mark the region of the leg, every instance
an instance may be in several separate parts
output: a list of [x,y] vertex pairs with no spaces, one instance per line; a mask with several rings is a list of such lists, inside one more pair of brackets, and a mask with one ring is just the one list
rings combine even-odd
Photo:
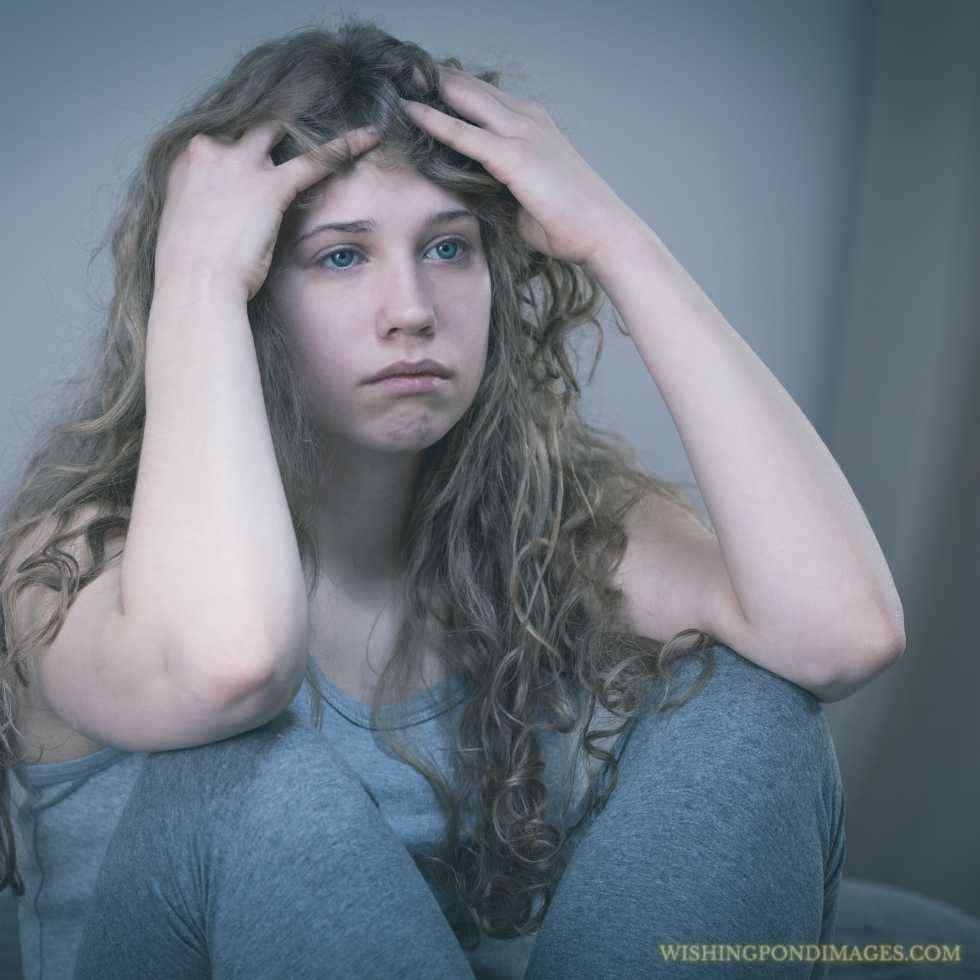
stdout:
[[[695,973],[700,978],[825,976],[825,966],[811,962],[728,962],[670,963],[661,956],[659,944],[832,943],[837,891],[845,857],[843,790],[827,722],[818,702],[809,693],[719,645],[714,647],[715,671],[701,691],[680,708],[664,713],[645,711],[616,743],[621,776],[603,811],[583,827],[533,949],[526,980],[670,977]],[[677,670],[682,692],[701,666],[686,660]]]
[[464,953],[413,859],[342,759],[290,711],[257,730],[202,747],[150,755],[124,811],[101,868],[79,952],[75,980],[138,977],[147,980],[222,978],[435,977],[456,980],[473,977]]

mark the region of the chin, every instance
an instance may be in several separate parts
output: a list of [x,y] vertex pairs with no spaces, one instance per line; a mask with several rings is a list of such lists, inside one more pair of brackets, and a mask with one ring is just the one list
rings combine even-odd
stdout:
[[453,424],[446,424],[443,420],[402,418],[386,420],[380,429],[348,436],[348,440],[357,444],[364,449],[384,453],[421,453],[437,443],[451,430]]

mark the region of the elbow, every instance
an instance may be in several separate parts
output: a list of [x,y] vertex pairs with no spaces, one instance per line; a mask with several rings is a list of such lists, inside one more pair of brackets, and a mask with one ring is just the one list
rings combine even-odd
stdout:
[[900,659],[906,648],[904,624],[895,625],[886,620],[879,620],[863,635],[861,644],[840,644],[833,669],[822,673],[812,684],[806,685],[817,698],[824,702],[839,701],[851,695],[889,669]]
[[282,647],[244,643],[225,642],[228,656],[215,658],[213,648],[207,657],[195,658],[198,664],[209,663],[209,668],[200,683],[213,703],[222,708],[247,702],[265,705],[265,712],[272,712],[271,717],[287,707],[302,685],[307,659],[307,646]]
[[899,660],[906,650],[906,635],[904,625],[904,616],[897,622],[892,620],[888,617],[882,616],[874,623],[872,636],[876,637],[876,641],[870,645],[872,651],[866,655],[872,672],[875,676],[889,668]]
[[295,697],[303,683],[308,661],[308,646],[303,646],[281,650],[279,655],[262,664],[261,669],[251,677],[254,690],[265,693],[277,707],[276,713],[286,709]]

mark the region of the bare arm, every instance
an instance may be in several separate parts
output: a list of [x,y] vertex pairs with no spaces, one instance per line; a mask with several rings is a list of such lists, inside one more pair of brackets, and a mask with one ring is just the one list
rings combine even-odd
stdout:
[[[76,597],[54,642],[35,652],[43,704],[67,725],[96,742],[131,749],[160,750],[217,741],[262,724],[283,710],[299,687],[306,662],[309,626],[306,585],[266,412],[246,304],[265,280],[283,212],[299,190],[328,175],[330,162],[307,155],[274,167],[267,155],[283,130],[270,122],[253,129],[233,145],[196,137],[172,167],[157,243],[155,289],[149,317],[145,372],[146,416],[131,515],[122,556]],[[53,596],[34,589],[27,619],[34,619]],[[350,141],[357,150],[373,144],[357,136]],[[81,542],[72,548],[86,565]]]
[[[148,324],[146,376],[146,421],[128,541],[122,567],[121,600],[123,612],[170,630],[185,661],[174,666],[181,674],[237,691],[259,685],[279,692],[293,689],[306,661],[308,614],[305,582],[270,431],[246,306],[266,279],[283,216],[298,192],[330,174],[333,159],[309,153],[276,166],[268,154],[286,130],[277,122],[255,125],[232,145],[198,134],[172,164],[155,252],[155,291]],[[375,133],[354,131],[351,147],[356,153],[377,143]]]
[[[76,596],[59,634],[48,648],[35,651],[37,681],[44,705],[68,726],[98,744],[151,752],[220,740],[265,723],[286,707],[302,680],[308,628],[307,602],[298,550],[274,454],[244,302],[213,296],[206,289],[158,290],[151,307],[146,369],[147,411],[134,498],[123,554]],[[54,602],[54,594],[39,588],[31,596],[33,621]],[[79,540],[70,548],[83,568],[89,564],[88,549]]]
[[150,315],[146,371],[146,421],[127,544],[122,561],[121,594],[123,614],[158,623],[195,657],[181,668],[202,678],[223,679],[234,687],[269,679],[289,687],[305,659],[308,618],[305,585],[296,541],[274,451],[245,302],[205,282],[172,283],[155,295]]

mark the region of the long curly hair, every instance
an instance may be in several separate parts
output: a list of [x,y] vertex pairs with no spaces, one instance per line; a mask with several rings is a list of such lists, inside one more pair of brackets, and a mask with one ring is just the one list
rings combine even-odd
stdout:
[[[384,142],[423,176],[463,199],[477,215],[491,276],[491,320],[485,373],[470,408],[446,435],[427,450],[402,551],[405,603],[393,654],[382,671],[371,703],[379,739],[429,780],[446,816],[447,835],[427,870],[450,884],[465,915],[454,926],[468,949],[484,935],[505,939],[539,929],[569,853],[568,843],[577,828],[602,809],[618,778],[616,758],[596,743],[621,733],[645,706],[655,685],[666,680],[657,708],[664,710],[688,700],[711,674],[713,638],[692,626],[663,642],[629,632],[622,615],[623,592],[612,583],[626,546],[625,515],[645,495],[658,495],[694,512],[677,483],[648,476],[624,440],[582,421],[570,340],[573,328],[591,326],[599,335],[589,381],[602,351],[601,289],[585,268],[531,251],[516,230],[517,201],[482,165],[438,142],[410,121],[398,99],[411,98],[457,116],[439,97],[438,64],[465,68],[456,57],[437,61],[418,45],[394,38],[370,22],[349,17],[334,30],[309,26],[256,46],[151,140],[110,230],[115,283],[95,363],[58,421],[49,425],[4,510],[0,534],[0,875],[0,885],[22,893],[9,811],[8,770],[21,761],[14,709],[32,651],[55,638],[76,595],[119,555],[106,556],[107,535],[126,535],[144,427],[147,324],[153,293],[155,244],[170,165],[196,132],[233,139],[257,123],[277,118],[287,129],[271,156],[278,164],[357,126],[376,125]],[[310,497],[324,462],[267,282],[247,308],[276,452],[311,598],[320,572]],[[420,673],[422,627],[436,621],[443,640],[434,646],[448,674],[464,681],[468,693],[454,737],[451,777],[416,757],[381,720],[381,707]],[[588,787],[587,806],[571,829],[548,820],[541,736],[575,731],[578,750],[602,765]],[[59,601],[47,621],[14,628],[14,601],[22,590],[38,583],[58,592]],[[672,662],[692,654],[705,666],[683,698],[667,701]],[[19,544],[40,527],[48,529],[27,559],[8,568]],[[86,569],[61,546],[83,535],[92,556]],[[322,724],[322,696],[311,665],[306,678],[314,690],[314,725]],[[619,722],[606,730],[591,728],[598,705]],[[309,207],[314,187],[296,197],[293,208]],[[500,72],[486,70],[477,77],[499,87]],[[354,166],[348,154],[337,173]]]

